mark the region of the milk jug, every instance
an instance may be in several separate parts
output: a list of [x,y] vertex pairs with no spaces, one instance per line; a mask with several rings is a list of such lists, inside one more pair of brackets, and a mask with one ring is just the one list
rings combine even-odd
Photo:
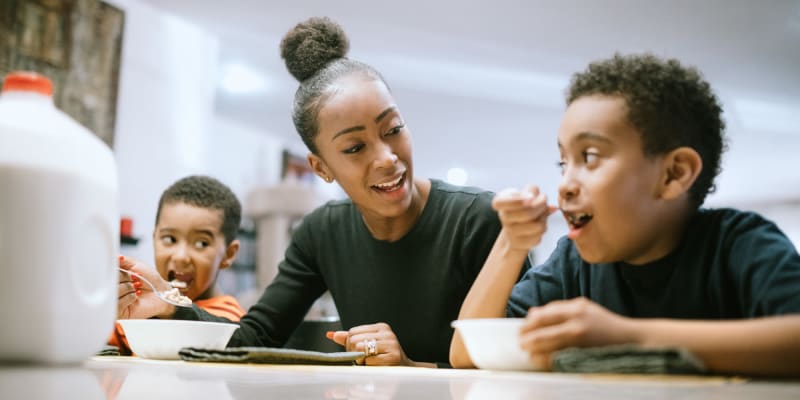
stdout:
[[59,363],[79,362],[92,355],[103,346],[112,331],[116,315],[117,284],[116,259],[119,248],[118,186],[116,164],[111,150],[94,135],[54,106],[51,82],[43,76],[27,72],[12,72],[5,78],[0,96],[0,362]]

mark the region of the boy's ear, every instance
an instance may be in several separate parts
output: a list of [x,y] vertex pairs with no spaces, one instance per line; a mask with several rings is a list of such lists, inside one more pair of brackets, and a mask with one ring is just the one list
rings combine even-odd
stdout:
[[664,168],[663,172],[661,196],[665,199],[674,199],[689,191],[699,175],[702,169],[702,159],[698,153],[693,149],[689,147],[679,147],[666,155],[664,159]]
[[231,266],[235,260],[238,253],[240,247],[240,243],[238,239],[234,239],[226,248],[225,255],[223,259],[220,264],[219,269],[225,269]]
[[311,168],[314,172],[316,174],[326,182],[331,183],[334,178],[323,159],[317,155],[312,153],[308,153],[307,159]]

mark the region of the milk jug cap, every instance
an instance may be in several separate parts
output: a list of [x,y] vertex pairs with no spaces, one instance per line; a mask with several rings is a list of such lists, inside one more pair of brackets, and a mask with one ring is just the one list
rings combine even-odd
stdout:
[[2,92],[19,91],[33,92],[48,96],[52,96],[52,82],[46,77],[37,73],[28,71],[14,71],[7,75],[3,83]]

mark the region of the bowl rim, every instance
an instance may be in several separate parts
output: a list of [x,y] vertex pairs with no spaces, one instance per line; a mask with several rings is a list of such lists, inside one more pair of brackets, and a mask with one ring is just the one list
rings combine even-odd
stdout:
[[525,318],[510,317],[508,318],[475,318],[454,320],[450,323],[452,327],[457,328],[460,326],[473,325],[483,324],[504,325],[516,325],[521,323]]
[[213,326],[226,326],[239,328],[241,325],[231,322],[205,321],[189,320],[159,319],[121,319],[117,320],[123,327],[127,324],[134,325],[145,325],[143,324],[152,325],[162,324],[183,325],[191,325],[196,326],[200,325]]

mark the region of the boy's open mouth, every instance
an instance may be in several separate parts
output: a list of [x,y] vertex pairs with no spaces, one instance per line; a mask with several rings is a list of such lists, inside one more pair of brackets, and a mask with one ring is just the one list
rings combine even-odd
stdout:
[[564,214],[566,218],[568,223],[572,229],[578,229],[584,226],[593,218],[593,214],[583,213],[575,213],[565,212]]
[[169,271],[167,278],[172,287],[184,290],[188,288],[189,283],[193,280],[193,276],[190,274],[179,274],[174,271]]

